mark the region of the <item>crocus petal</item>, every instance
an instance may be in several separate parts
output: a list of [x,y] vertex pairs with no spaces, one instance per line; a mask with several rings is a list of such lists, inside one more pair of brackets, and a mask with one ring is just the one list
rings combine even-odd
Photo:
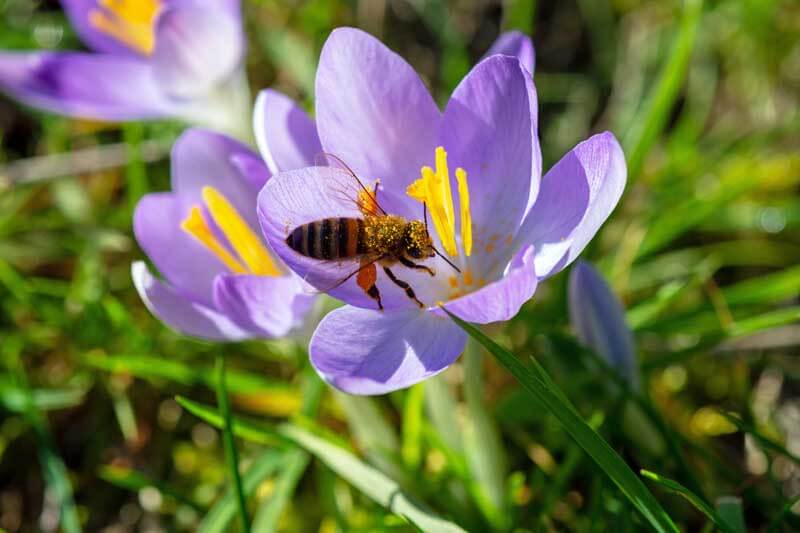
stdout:
[[[272,250],[296,273],[305,281],[320,290],[353,305],[375,309],[375,304],[356,283],[356,276],[352,276],[346,283],[338,283],[360,267],[356,260],[323,261],[306,257],[291,249],[285,240],[295,228],[314,221],[332,217],[363,218],[354,200],[358,191],[358,184],[344,170],[334,167],[310,167],[277,174],[271,178],[258,196],[258,213],[263,234]],[[383,305],[387,308],[408,307],[413,304],[401,291],[388,288],[383,291],[383,273],[379,272],[379,284],[383,298]],[[367,188],[372,185],[366,181]]]
[[159,17],[156,30],[156,44],[152,59],[156,76],[165,92],[175,97],[192,98],[209,92],[214,86],[230,76],[241,63],[245,49],[245,41],[239,16],[231,16],[231,11],[223,4],[200,2],[185,2],[166,9]]
[[637,389],[639,381],[636,360],[636,350],[633,335],[625,320],[623,307],[601,275],[589,264],[579,260],[570,272],[569,287],[569,310],[570,320],[578,338],[582,343],[594,350],[633,385]]
[[254,131],[259,149],[269,169],[272,173],[312,166],[319,163],[314,160],[323,151],[317,132],[315,124],[303,109],[290,98],[277,91],[268,89],[260,92],[257,98],[254,111]]
[[544,176],[536,202],[524,221],[519,233],[519,243],[535,245],[536,250],[536,271],[540,279],[556,273],[572,262],[581,252],[616,206],[624,189],[627,172],[622,149],[613,134],[606,132],[594,136],[579,144],[567,154]]
[[105,54],[37,52],[33,53],[0,53],[0,89],[31,106],[57,113],[76,117],[110,121],[156,118],[170,114],[174,106],[164,97],[149,65],[137,58]]
[[332,385],[350,394],[382,394],[413,385],[442,371],[454,362],[463,351],[467,335],[449,319],[417,310],[381,312],[345,306],[328,314],[319,325],[311,340],[309,350],[312,364],[321,376]]
[[138,243],[165,279],[182,294],[209,307],[213,307],[212,292],[215,277],[226,271],[223,263],[185,231],[181,229],[181,222],[188,214],[192,205],[171,193],[153,193],[145,196],[139,201],[134,212],[133,229]]
[[511,242],[524,216],[533,180],[538,176],[540,161],[536,132],[536,94],[529,74],[521,68],[519,61],[511,57],[494,55],[479,63],[456,88],[445,110],[442,132],[443,144],[448,153],[448,159],[452,167],[460,166],[466,170],[470,193],[474,241],[477,248],[469,262],[475,276],[486,277],[502,272],[512,256]]
[[244,329],[253,332],[260,337],[271,338],[283,336],[300,323],[313,302],[313,295],[304,293],[304,288],[299,279],[294,276],[265,277],[261,276],[224,274],[217,277],[214,287],[214,299],[218,309]]
[[250,186],[254,190],[259,191],[266,183],[271,175],[264,163],[263,159],[253,152],[243,151],[239,151],[230,156],[230,162],[237,170],[239,174]]
[[84,43],[94,51],[120,55],[137,56],[140,54],[118,39],[100,30],[90,22],[90,15],[99,9],[98,0],[61,0],[62,5],[72,25]]
[[508,55],[516,57],[527,71],[532,74],[535,68],[535,53],[533,44],[530,37],[519,31],[511,31],[503,33],[499,36],[487,52],[485,57],[497,54]]
[[341,28],[333,31],[323,47],[316,78],[316,110],[317,126],[324,151],[336,155],[349,165],[361,177],[371,180],[380,179],[387,190],[404,191],[406,186],[418,177],[422,166],[428,164],[433,156],[440,119],[440,112],[422,81],[410,65],[372,36],[362,31],[350,28]]
[[143,262],[134,262],[132,266],[132,275],[134,284],[140,296],[152,314],[171,328],[177,332],[202,339],[218,341],[225,340],[235,341],[247,338],[249,335],[223,315],[201,304],[196,303],[182,296],[176,290],[153,277]]
[[203,203],[202,191],[205,186],[215,187],[234,206],[245,221],[254,229],[259,228],[254,201],[259,190],[258,183],[266,180],[264,174],[248,177],[243,172],[252,172],[250,165],[258,167],[258,156],[247,146],[225,135],[202,129],[190,129],[183,133],[174,144],[172,152],[172,188],[181,198],[190,203],[199,205]]
[[[534,251],[532,246],[522,253],[518,254],[503,277],[475,291],[445,304],[447,310],[466,321],[474,323],[485,324],[509,320],[518,313],[522,305],[532,297],[537,287],[537,278],[534,268]],[[441,310],[437,309],[435,313],[441,316],[445,316]]]

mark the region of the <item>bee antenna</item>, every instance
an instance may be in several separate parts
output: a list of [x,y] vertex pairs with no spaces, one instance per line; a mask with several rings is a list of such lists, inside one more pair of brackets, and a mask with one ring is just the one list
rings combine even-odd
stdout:
[[423,218],[425,226],[426,233],[428,233],[428,229],[427,212],[427,206],[426,202],[423,202]]
[[452,262],[444,255],[440,252],[434,246],[433,248],[434,252],[440,257],[445,260],[448,264],[460,274],[461,270]]

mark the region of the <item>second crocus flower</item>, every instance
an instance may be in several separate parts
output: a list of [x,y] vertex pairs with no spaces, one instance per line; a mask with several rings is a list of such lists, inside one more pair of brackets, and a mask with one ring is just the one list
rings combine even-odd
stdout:
[[134,283],[140,295],[152,313],[173,329],[190,336],[209,340],[234,341],[250,338],[272,338],[284,336],[300,326],[314,301],[313,291],[285,267],[260,234],[256,214],[256,199],[258,192],[270,178],[270,174],[260,157],[243,144],[221,134],[199,129],[190,129],[177,140],[172,153],[172,192],[147,194],[137,205],[134,216],[134,232],[137,240],[164,279],[154,277],[143,262],[136,262],[132,268]]

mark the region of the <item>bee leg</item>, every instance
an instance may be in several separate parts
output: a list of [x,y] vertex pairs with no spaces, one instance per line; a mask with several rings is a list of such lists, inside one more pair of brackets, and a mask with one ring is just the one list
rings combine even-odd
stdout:
[[411,287],[408,283],[397,278],[391,270],[387,267],[383,267],[384,271],[392,282],[405,291],[408,297],[416,302],[421,308],[425,307],[423,303],[416,297],[415,293]]
[[434,270],[427,266],[414,263],[408,259],[404,257],[400,257],[399,260],[402,265],[411,268],[415,269],[424,270],[432,276],[436,275]]
[[383,309],[380,293],[376,285],[377,275],[377,270],[374,262],[368,264],[362,265],[357,274],[357,285],[371,298],[377,302],[378,310],[382,311]]

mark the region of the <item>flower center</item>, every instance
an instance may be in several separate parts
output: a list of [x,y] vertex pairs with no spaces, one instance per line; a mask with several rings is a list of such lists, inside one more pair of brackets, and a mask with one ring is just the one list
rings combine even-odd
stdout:
[[[442,146],[435,149],[435,169],[428,166],[421,168],[421,177],[411,184],[406,191],[408,196],[425,204],[430,214],[436,232],[446,253],[452,257],[459,257],[462,252],[464,257],[471,256],[473,245],[472,219],[467,174],[463,168],[456,168],[455,175],[457,183],[458,203],[460,218],[460,252],[456,236],[456,219],[446,152]],[[461,275],[448,277],[450,292],[449,297],[454,298],[475,289],[473,275],[468,267],[462,268]],[[478,287],[484,283],[482,279],[478,281]]]
[[250,274],[274,277],[282,275],[269,252],[255,233],[225,197],[215,188],[207,186],[202,189],[203,201],[215,224],[222,233],[235,253],[231,253],[225,245],[221,243],[208,223],[201,206],[193,206],[189,214],[181,223],[181,228],[202,244],[210,251],[234,274]]
[[[435,170],[428,166],[421,168],[421,177],[414,182],[407,188],[406,193],[412,198],[426,204],[436,231],[445,250],[451,257],[459,257],[459,252],[455,236],[455,214],[446,151],[440,146],[435,149]],[[472,249],[472,223],[466,171],[459,167],[455,171],[458,188],[460,216],[461,243],[464,255],[470,257]]]
[[138,52],[147,56],[151,55],[155,47],[155,22],[161,7],[161,0],[98,0],[99,7],[91,10],[89,14],[89,22],[91,26],[123,43]]

